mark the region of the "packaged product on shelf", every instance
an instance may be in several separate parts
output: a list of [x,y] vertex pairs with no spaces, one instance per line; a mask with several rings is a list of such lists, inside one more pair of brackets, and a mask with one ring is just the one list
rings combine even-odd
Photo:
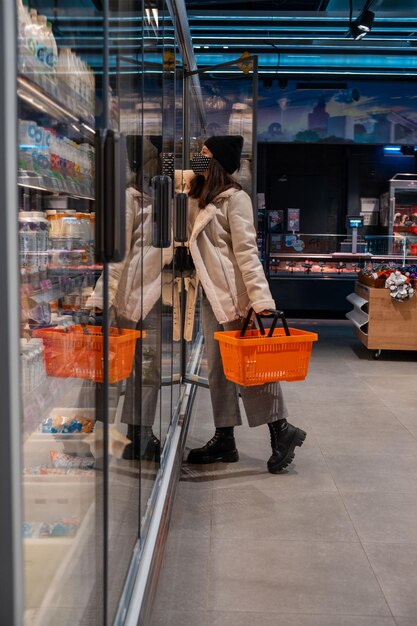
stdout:
[[30,120],[25,120],[19,119],[18,125],[19,137],[19,169],[26,171],[34,171],[33,156],[33,152],[35,148],[35,136],[37,129],[37,123]]
[[[41,44],[39,48],[38,57],[41,63],[43,71],[50,72],[50,68],[47,62],[47,57],[49,50],[51,46],[49,34],[49,30],[47,26],[47,19],[45,15],[36,15],[36,19],[39,29]],[[36,12],[33,13],[36,14]]]
[[21,211],[18,219],[19,229],[19,244],[20,266],[23,267],[38,267],[37,250],[37,239],[38,235],[37,230],[37,222],[32,216],[31,212],[25,212]]
[[40,430],[42,433],[59,434],[91,433],[94,428],[94,422],[90,419],[85,418],[81,416],[71,417],[63,415],[55,415],[47,418],[42,421],[40,426]]
[[94,468],[95,462],[94,457],[85,457],[75,456],[63,453],[56,450],[51,450],[50,454],[52,466],[55,468],[61,468],[65,469],[72,468],[86,469],[90,469]]
[[22,530],[24,538],[38,538],[61,537],[70,537],[74,536],[79,525],[79,521],[78,518],[64,518],[53,522],[24,522]]
[[48,33],[49,37],[49,42],[50,44],[47,50],[46,62],[48,66],[54,74],[54,80],[56,80],[56,66],[58,57],[58,53],[56,41],[52,30],[52,26],[51,22],[47,22]]
[[23,469],[23,475],[26,476],[74,476],[86,478],[89,477],[95,477],[95,469],[65,468],[56,468],[44,465],[39,465],[37,466],[28,466]]
[[22,367],[21,372],[23,393],[30,393],[42,384],[46,377],[46,373],[44,363],[44,350],[42,340],[32,339],[28,341],[22,337],[20,346],[20,350]]
[[18,71],[22,73],[32,71],[34,63],[33,53],[33,49],[30,45],[29,32],[31,25],[31,19],[28,10],[21,0],[17,0],[18,33]]
[[29,12],[31,22],[29,28],[29,37],[32,45],[34,49],[35,65],[36,74],[37,73],[43,70],[42,63],[42,59],[45,47],[42,35],[42,30],[40,26],[37,21],[37,11],[32,8]]

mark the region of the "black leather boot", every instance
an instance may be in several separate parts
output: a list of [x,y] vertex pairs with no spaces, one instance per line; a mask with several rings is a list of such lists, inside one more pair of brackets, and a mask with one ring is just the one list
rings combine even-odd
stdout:
[[222,427],[216,429],[214,437],[201,448],[192,449],[188,454],[187,462],[191,464],[206,464],[218,462],[230,463],[239,461],[239,455],[237,450],[233,431],[233,427]]
[[287,467],[293,460],[295,455],[294,452],[296,446],[302,446],[306,436],[306,432],[288,423],[286,419],[282,419],[268,424],[271,440],[272,454],[267,463],[268,471],[274,474],[281,471]]
[[148,426],[142,426],[128,425],[127,438],[131,440],[131,443],[126,446],[123,455],[123,459],[130,460],[137,460],[139,459],[159,462],[161,452],[159,439],[153,433],[152,427]]

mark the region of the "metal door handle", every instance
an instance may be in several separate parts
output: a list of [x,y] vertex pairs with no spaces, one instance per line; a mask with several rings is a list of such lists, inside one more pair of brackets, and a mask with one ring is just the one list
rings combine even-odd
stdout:
[[152,246],[159,248],[168,248],[171,244],[171,198],[172,182],[170,176],[160,175],[152,178],[152,188],[153,192],[152,201]]
[[188,238],[188,197],[186,193],[178,193],[175,197],[175,205],[174,228],[174,239],[176,242],[180,242],[184,243]]
[[96,193],[96,262],[117,262],[124,259],[126,245],[126,232],[125,166],[126,146],[125,137],[120,133],[110,129],[96,131],[96,179],[95,183]]

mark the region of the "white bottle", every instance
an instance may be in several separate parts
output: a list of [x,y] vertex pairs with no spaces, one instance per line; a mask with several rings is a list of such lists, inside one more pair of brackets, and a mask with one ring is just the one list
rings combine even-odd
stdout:
[[18,68],[19,72],[24,72],[30,64],[31,52],[28,45],[27,30],[30,25],[30,17],[26,7],[24,5],[22,0],[17,0],[18,30]]
[[74,97],[73,94],[72,66],[71,51],[69,48],[61,48],[59,52],[57,66],[57,76],[60,90],[65,94],[66,98],[65,97],[66,102],[69,106],[73,106]]
[[43,34],[43,30],[37,19],[37,11],[31,8],[30,13],[32,24],[31,29],[32,37],[35,47],[35,64],[37,72],[43,72],[45,68],[43,61],[46,49],[46,45]]
[[39,31],[41,39],[41,45],[38,49],[38,56],[44,70],[47,70],[48,67],[46,61],[47,54],[50,43],[46,24],[47,20],[45,16],[37,14],[36,19],[37,23],[39,27]]
[[48,24],[46,16],[42,15],[38,15],[37,20],[45,47],[44,48],[40,59],[43,64],[44,70],[52,82],[55,82],[56,66],[56,62],[54,54],[54,47],[56,50],[56,43],[51,30]]
[[47,59],[47,63],[52,69],[55,74],[56,68],[58,57],[58,51],[55,37],[52,30],[52,26],[51,22],[47,22],[47,27],[49,32],[50,44],[51,42],[50,54]]
[[24,338],[20,338],[20,347],[21,369],[21,385],[23,394],[26,394],[28,391],[28,379],[29,375],[28,366],[27,340]]

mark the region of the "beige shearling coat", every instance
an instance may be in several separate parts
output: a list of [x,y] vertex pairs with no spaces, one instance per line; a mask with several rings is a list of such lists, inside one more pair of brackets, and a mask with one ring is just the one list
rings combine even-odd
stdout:
[[[196,201],[190,198],[189,207],[189,248],[195,265],[198,278],[212,307],[214,314],[219,323],[226,323],[245,316],[250,306],[258,313],[266,309],[275,309],[275,303],[272,297],[264,271],[258,255],[257,236],[254,225],[252,204],[249,195],[243,190],[229,189],[215,197],[214,201],[202,209],[198,209]],[[194,176],[192,171],[176,172],[176,186],[178,191],[188,191],[190,179]]]
[[[126,190],[126,255],[122,262],[109,264],[109,306],[114,306],[117,315],[136,322],[146,317],[161,294],[162,278],[161,272],[162,266],[171,262],[173,253],[172,248],[160,249],[152,246],[152,208],[150,199],[131,187]],[[103,308],[103,280],[102,276],[98,279],[93,293],[87,302],[87,307],[94,307]]]

